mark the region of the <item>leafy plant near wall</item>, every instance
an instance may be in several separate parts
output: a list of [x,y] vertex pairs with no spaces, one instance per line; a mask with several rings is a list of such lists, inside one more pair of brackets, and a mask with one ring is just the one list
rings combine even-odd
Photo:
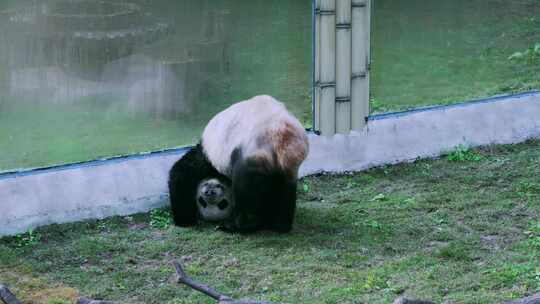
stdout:
[[460,144],[447,154],[447,159],[450,161],[458,162],[469,161],[478,161],[482,160],[482,155],[470,149],[464,145]]
[[532,47],[528,48],[524,51],[520,52],[516,52],[509,56],[508,59],[510,60],[522,62],[529,64],[535,64],[539,62],[540,60],[540,42],[536,42]]
[[33,229],[29,229],[28,231],[22,234],[15,236],[16,243],[17,247],[24,247],[33,245],[38,244],[41,238],[40,234],[33,231]]
[[155,209],[150,212],[150,226],[161,230],[166,229],[170,226],[172,225],[172,220],[171,215],[169,211],[165,209]]

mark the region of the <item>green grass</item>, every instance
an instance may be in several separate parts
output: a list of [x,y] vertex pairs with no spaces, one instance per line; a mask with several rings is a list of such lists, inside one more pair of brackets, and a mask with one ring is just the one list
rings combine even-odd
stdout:
[[[24,299],[44,302],[72,300],[77,294],[127,303],[213,303],[210,299],[188,288],[176,285],[170,261],[178,258],[194,278],[233,296],[296,303],[389,303],[399,295],[458,303],[496,303],[530,294],[540,289],[540,144],[540,140],[518,145],[497,146],[465,151],[460,148],[437,160],[421,160],[414,163],[377,168],[360,173],[339,175],[323,175],[304,178],[299,183],[297,216],[292,234],[278,234],[267,232],[245,235],[222,233],[209,224],[189,229],[170,226],[166,209],[131,216],[44,227],[22,236],[0,239],[0,278]],[[451,159],[455,151],[480,157]]]
[[[196,141],[199,136],[203,119],[197,120],[198,117],[188,117],[178,120],[165,120],[124,112],[122,108],[113,106],[98,99],[92,98],[73,105],[56,105],[38,104],[22,101],[0,105],[0,144],[2,151],[0,155],[0,171],[21,168],[28,168],[67,163],[162,149],[164,147],[175,147]],[[95,106],[96,102],[102,106]]]

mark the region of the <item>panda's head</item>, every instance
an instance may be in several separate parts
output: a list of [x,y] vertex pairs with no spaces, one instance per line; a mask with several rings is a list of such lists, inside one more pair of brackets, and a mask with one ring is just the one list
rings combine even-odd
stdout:
[[199,213],[202,219],[206,221],[221,221],[227,219],[231,216],[234,206],[230,189],[230,184],[224,180],[216,178],[208,178],[210,179],[205,179],[200,182],[198,187],[196,200]]

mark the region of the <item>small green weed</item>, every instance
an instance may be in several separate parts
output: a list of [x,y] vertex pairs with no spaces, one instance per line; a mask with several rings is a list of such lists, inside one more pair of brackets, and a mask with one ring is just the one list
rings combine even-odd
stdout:
[[359,222],[355,223],[356,226],[361,226],[372,229],[377,230],[381,230],[383,229],[383,225],[379,222],[375,220],[367,220],[369,221]]
[[470,253],[470,249],[468,245],[462,242],[453,242],[440,249],[438,253],[438,257],[449,260],[462,261],[470,261],[471,259]]
[[520,277],[529,277],[531,273],[531,269],[529,265],[505,265],[503,268],[488,270],[489,276],[493,284],[498,287],[505,287],[510,288],[516,284]]
[[150,212],[150,226],[154,228],[161,229],[165,229],[172,225],[172,220],[171,215],[169,211],[165,209],[155,209]]
[[409,205],[413,205],[417,203],[415,199],[416,198],[410,197],[412,198],[407,198],[401,201],[401,203]]
[[470,149],[464,145],[461,144],[457,146],[452,151],[447,154],[447,159],[450,161],[458,162],[471,161],[478,161],[482,160],[482,155]]
[[539,290],[540,290],[540,267],[536,269],[536,272],[534,280],[535,280],[536,285],[536,289]]
[[528,200],[535,198],[540,195],[540,183],[535,182],[523,181],[517,185],[516,190],[517,193],[519,197],[524,198]]
[[357,182],[355,180],[349,179],[348,179],[346,183],[345,189],[353,189],[359,186]]
[[383,193],[380,193],[376,195],[370,200],[373,201],[377,201],[379,202],[388,200],[387,196]]
[[28,230],[28,231],[22,234],[15,236],[16,243],[17,247],[24,247],[34,245],[39,243],[41,238],[41,234],[34,232],[33,228]]
[[69,304],[72,302],[65,300],[59,300],[53,299],[55,300],[50,300],[45,303],[49,304]]
[[309,193],[310,189],[309,185],[308,184],[304,182],[302,186],[302,189],[304,193]]
[[509,56],[508,59],[513,61],[522,62],[528,64],[534,64],[540,61],[540,42],[537,42],[532,46],[521,52],[516,52]]
[[527,231],[523,232],[528,236],[528,244],[533,248],[535,248],[540,249],[540,222],[539,222],[534,225],[530,227]]
[[389,287],[388,282],[388,278],[384,275],[386,274],[380,273],[379,273],[372,272],[368,273],[362,285],[362,289],[369,292],[370,291],[381,290],[385,289]]
[[96,226],[97,229],[101,231],[106,231],[108,230],[107,221],[99,221]]
[[432,172],[432,166],[431,164],[426,162],[423,162],[419,164],[420,168],[420,171],[423,176],[431,176]]
[[539,193],[540,193],[540,183],[536,182],[523,182],[519,184],[521,188],[524,192]]

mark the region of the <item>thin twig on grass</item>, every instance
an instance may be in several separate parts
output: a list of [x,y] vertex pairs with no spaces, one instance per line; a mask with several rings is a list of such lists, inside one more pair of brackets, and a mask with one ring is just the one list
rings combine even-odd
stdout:
[[528,297],[505,303],[508,304],[540,304],[540,293],[536,293]]
[[108,301],[96,300],[84,298],[79,298],[76,303],[77,304],[115,304],[114,302]]
[[183,284],[203,293],[209,296],[218,301],[218,304],[279,304],[281,303],[259,301],[245,300],[235,300],[225,295],[218,292],[210,287],[193,280],[187,275],[181,266],[177,261],[173,261],[173,265],[176,271],[177,277],[177,282]]
[[435,304],[434,302],[422,300],[417,300],[401,297],[394,300],[393,304]]
[[22,304],[6,286],[2,284],[0,284],[0,301],[5,304]]

